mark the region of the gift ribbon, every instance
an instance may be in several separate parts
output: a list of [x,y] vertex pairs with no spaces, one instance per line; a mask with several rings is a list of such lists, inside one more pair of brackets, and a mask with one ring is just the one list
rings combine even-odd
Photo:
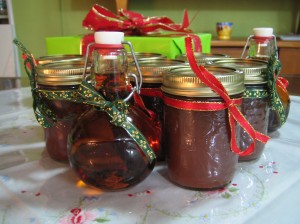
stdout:
[[[269,139],[269,137],[265,135],[254,130],[253,128],[245,118],[240,111],[237,106],[234,102],[230,97],[226,90],[219,80],[205,69],[202,65],[197,65],[197,64],[192,48],[192,39],[189,35],[185,39],[186,51],[188,60],[190,65],[192,69],[196,75],[204,84],[208,86],[222,98],[228,109],[228,116],[230,125],[231,137],[230,143],[231,145],[231,150],[238,155],[243,156],[249,155],[253,153],[255,146],[255,140],[261,141],[262,143],[266,143]],[[245,150],[241,151],[238,146],[236,140],[235,121],[247,132],[249,136],[252,140],[252,142]]]
[[[185,9],[182,23],[178,24],[174,23],[171,19],[165,16],[157,17],[146,17],[139,13],[123,9],[119,9],[119,15],[115,14],[104,7],[97,4],[95,4],[90,10],[87,14],[82,23],[83,26],[90,30],[95,31],[120,31],[126,34],[131,35],[153,35],[158,36],[161,34],[160,30],[174,32],[169,35],[183,35],[190,34],[194,40],[195,45],[194,47],[196,52],[202,52],[202,45],[200,37],[196,34],[192,34],[192,30],[188,28],[190,25],[189,16],[188,18],[188,13]],[[86,52],[86,47],[88,43],[94,42],[94,39],[92,35],[85,35],[81,43],[83,48],[81,50],[84,55]]]
[[119,15],[113,13],[104,7],[97,4],[95,4],[87,14],[84,20],[83,19],[82,25],[88,29],[95,31],[105,30],[108,31],[122,31],[122,32],[140,35],[144,35],[152,33],[160,29],[168,31],[178,32],[185,33],[191,33],[192,31],[188,28],[190,24],[187,11],[184,9],[184,15],[183,20],[181,24],[176,24],[169,18],[164,16],[158,17],[145,17],[141,14],[131,11],[120,8]]
[[281,69],[282,66],[280,60],[279,61],[277,57],[276,50],[271,56],[268,63],[267,68],[267,79],[270,92],[270,97],[272,109],[276,111],[278,113],[279,117],[279,127],[280,127],[285,123],[287,118],[285,109],[277,91],[277,86],[283,89],[286,94],[288,94],[286,88],[287,84],[288,86],[288,81],[285,79],[279,76]]
[[[228,106],[226,103],[220,102],[209,102],[189,101],[176,99],[166,96],[164,96],[164,104],[178,109],[188,110],[201,111],[214,111],[223,110],[228,108]],[[242,103],[242,98],[236,98],[238,99],[234,99],[231,101],[235,104],[233,105],[241,105]]]
[[127,116],[127,112],[128,104],[122,100],[117,100],[113,102],[106,101],[103,96],[96,91],[90,84],[84,81],[80,84],[78,89],[74,90],[55,91],[51,90],[41,90],[36,87],[37,85],[36,81],[37,73],[35,68],[36,66],[34,58],[30,52],[26,49],[22,43],[15,39],[14,42],[23,52],[25,68],[30,81],[33,100],[33,107],[34,113],[39,124],[46,128],[54,126],[57,119],[55,115],[44,103],[42,99],[44,97],[51,100],[66,100],[78,103],[83,103],[95,106],[96,109],[106,112],[111,118],[111,123],[117,126],[124,128],[141,149],[151,163],[156,158],[155,154],[148,142],[142,134],[129,120]]

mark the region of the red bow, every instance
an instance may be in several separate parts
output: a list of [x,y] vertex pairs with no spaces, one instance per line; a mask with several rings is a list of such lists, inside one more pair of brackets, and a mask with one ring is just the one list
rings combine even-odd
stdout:
[[119,15],[116,15],[107,9],[99,5],[95,4],[92,8],[88,13],[82,23],[82,25],[88,29],[95,31],[120,31],[131,34],[136,35],[144,35],[152,33],[157,31],[160,29],[167,31],[186,33],[190,33],[193,31],[187,28],[190,24],[187,11],[184,9],[184,15],[183,20],[181,24],[176,24],[169,18],[164,16],[160,17],[145,17],[141,14],[127,10],[121,9],[120,8]]
[[[192,40],[189,36],[185,38],[185,40],[187,57],[190,65],[197,77],[214,91],[221,97],[222,97],[224,101],[227,106],[231,132],[231,148],[233,152],[241,156],[249,155],[253,153],[255,145],[255,140],[261,141],[262,143],[266,143],[269,139],[269,137],[253,129],[253,127],[248,122],[237,107],[234,101],[230,97],[221,82],[210,73],[204,67],[200,65],[198,66],[192,50]],[[237,144],[235,136],[236,136],[235,129],[235,121],[237,121],[242,128],[247,132],[252,140],[252,144],[248,148],[243,151],[240,150]]]

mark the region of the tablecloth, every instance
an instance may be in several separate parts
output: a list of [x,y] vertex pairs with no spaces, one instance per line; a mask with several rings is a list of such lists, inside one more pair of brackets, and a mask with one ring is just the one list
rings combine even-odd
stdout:
[[300,217],[299,207],[300,197],[300,96],[291,96],[291,110],[287,121],[281,129],[271,135],[271,140],[267,143],[263,155],[258,161],[239,163],[234,179],[228,186],[222,189],[211,191],[204,191],[190,190],[178,187],[169,181],[164,162],[158,163],[152,173],[143,182],[132,188],[118,192],[105,192],[85,186],[76,176],[67,164],[57,162],[52,160],[45,151],[44,133],[42,128],[35,119],[32,108],[32,100],[29,87],[9,90],[0,91],[0,223],[9,224],[21,223],[26,224],[49,223],[71,224],[76,223],[151,224],[170,223],[174,224],[185,223],[193,224],[232,223],[289,223],[299,223]]

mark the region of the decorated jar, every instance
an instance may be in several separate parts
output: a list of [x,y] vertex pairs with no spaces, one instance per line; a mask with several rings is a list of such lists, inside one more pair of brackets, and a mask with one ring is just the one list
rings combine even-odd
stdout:
[[281,63],[278,57],[278,50],[275,36],[273,33],[273,28],[269,27],[260,27],[258,28],[253,28],[253,35],[249,36],[246,43],[241,57],[262,60],[268,62],[267,71],[267,79],[270,91],[271,103],[271,108],[269,114],[268,129],[268,133],[276,132],[285,122],[287,118],[289,113],[290,103],[290,99],[289,94],[287,90],[288,81],[282,77],[280,77]]
[[[161,129],[163,122],[163,100],[161,88],[163,74],[168,72],[169,70],[178,66],[183,65],[183,61],[168,59],[146,59],[142,60],[138,60],[139,66],[141,71],[143,82],[140,92],[141,98],[146,108],[150,110],[150,113],[154,113],[153,115],[158,127]],[[161,144],[160,150],[157,156],[157,160],[163,160],[165,156],[164,149]],[[134,64],[132,63],[129,68],[130,72],[135,73],[137,72]]]
[[120,32],[103,32],[95,32],[95,39],[96,43],[90,45],[93,49],[89,55],[92,60],[91,65],[92,89],[87,90],[86,95],[90,96],[91,103],[95,105],[93,108],[79,118],[71,134],[69,144],[69,156],[71,166],[80,179],[88,185],[107,191],[113,191],[125,189],[133,186],[141,182],[150,174],[154,167],[155,163],[155,155],[154,151],[159,143],[159,134],[148,115],[141,109],[137,106],[133,104],[132,96],[138,92],[141,84],[137,82],[137,76],[132,76],[137,83],[133,88],[128,81],[128,66],[127,53],[123,45],[124,33]]
[[[222,98],[196,76],[189,66],[172,69],[168,74],[164,74],[162,89],[164,96],[164,138],[166,149],[166,160],[168,173],[170,180],[182,187],[200,189],[210,189],[221,188],[228,184],[232,179],[234,175],[238,161],[238,155],[231,150],[231,128],[238,129],[229,125],[228,118],[228,109]],[[223,67],[211,66],[206,66],[206,69],[216,77],[222,84],[232,99],[232,104],[237,105],[241,104],[244,90],[244,77],[237,69]]]
[[[269,116],[270,102],[269,91],[268,87],[266,74],[267,66],[267,62],[260,60],[251,59],[231,58],[232,59],[216,60],[213,64],[217,66],[223,66],[232,67],[243,71],[245,78],[245,85],[246,89],[243,96],[243,102],[241,106],[241,111],[247,120],[252,126],[255,130],[265,135],[267,135]],[[265,144],[261,142],[256,140],[254,151],[251,155],[244,156],[240,156],[239,159],[241,161],[247,161],[259,159],[263,152]],[[240,139],[240,149],[244,149],[248,147],[252,143],[252,139],[251,139],[246,131],[242,129]]]
[[47,109],[46,111],[51,111],[48,115],[48,119],[53,122],[53,126],[44,129],[45,137],[46,149],[50,157],[55,160],[64,162],[68,162],[67,145],[68,136],[77,119],[83,112],[87,110],[89,106],[68,100],[72,97],[73,92],[76,91],[83,80],[84,62],[83,60],[77,60],[75,61],[67,61],[51,63],[41,64],[36,67],[37,75],[37,87],[42,100],[40,103],[44,104]]

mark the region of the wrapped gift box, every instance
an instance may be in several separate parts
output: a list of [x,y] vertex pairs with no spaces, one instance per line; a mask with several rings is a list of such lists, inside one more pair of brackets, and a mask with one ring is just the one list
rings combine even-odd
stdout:
[[[162,54],[172,59],[176,57],[177,55],[186,53],[185,52],[184,36],[159,36],[161,37],[153,36],[125,36],[125,40],[131,42],[133,46],[135,52],[139,52],[158,53]],[[51,37],[46,37],[46,49],[48,55],[63,54],[82,54],[82,35],[77,36]],[[210,53],[211,47],[211,34],[207,33],[196,34],[200,37],[202,45],[202,53]]]

